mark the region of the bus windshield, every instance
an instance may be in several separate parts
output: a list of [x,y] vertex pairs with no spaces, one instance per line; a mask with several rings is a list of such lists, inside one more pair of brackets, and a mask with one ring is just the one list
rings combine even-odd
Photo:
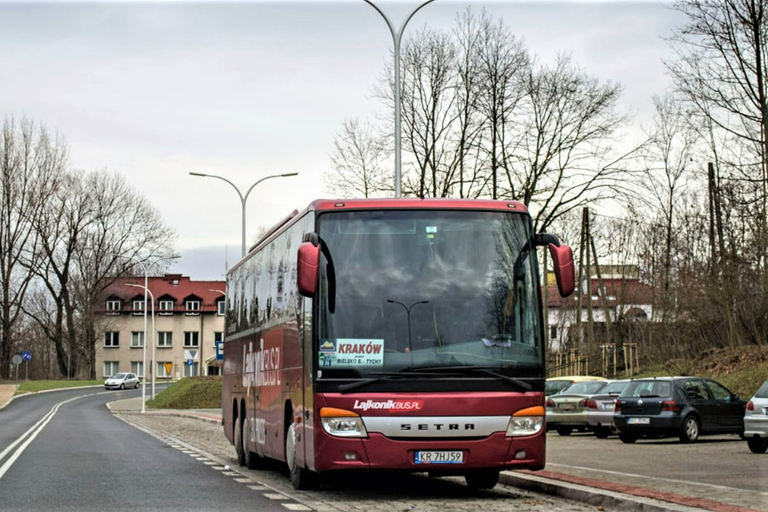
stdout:
[[352,211],[324,213],[318,217],[318,232],[326,250],[322,258],[319,286],[316,361],[319,378],[365,377],[388,372],[476,369],[495,370],[507,375],[540,376],[543,372],[544,357],[540,318],[540,292],[529,217],[518,213],[459,210],[386,210],[382,211]]

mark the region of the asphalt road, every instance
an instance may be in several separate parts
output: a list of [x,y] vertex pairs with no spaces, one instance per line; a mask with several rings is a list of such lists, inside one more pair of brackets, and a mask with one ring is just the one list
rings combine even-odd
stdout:
[[59,511],[149,510],[180,511],[243,510],[286,511],[284,506],[232,478],[223,467],[198,456],[194,457],[161,441],[130,425],[110,413],[104,404],[119,397],[140,396],[140,391],[107,392],[98,388],[40,394],[16,399],[0,412],[0,508],[3,512],[52,510]]

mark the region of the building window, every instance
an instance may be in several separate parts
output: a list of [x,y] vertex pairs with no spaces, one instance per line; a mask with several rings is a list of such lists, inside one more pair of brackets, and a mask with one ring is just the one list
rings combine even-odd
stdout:
[[104,377],[110,377],[115,374],[119,372],[119,361],[104,361],[104,367],[103,369],[104,373]]
[[195,361],[192,365],[184,364],[184,377],[194,377],[199,375],[199,364]]
[[121,309],[121,301],[117,300],[108,300],[106,303],[106,309],[108,313],[119,313]]
[[215,347],[217,342],[223,342],[224,336],[223,337],[223,332],[214,332],[214,347]]
[[226,302],[223,300],[221,300],[217,302],[217,315],[221,316],[225,315]]
[[172,347],[172,334],[174,333],[170,332],[158,332],[158,337],[157,348],[168,348]]
[[166,368],[166,363],[171,363],[169,362],[163,362],[159,361],[158,363],[157,361],[156,371],[157,369],[156,374],[158,378],[171,378],[171,373],[168,372]]
[[191,315],[198,315],[200,310],[200,301],[186,301],[185,305],[186,313],[186,314]]
[[141,379],[141,378],[145,378],[143,370],[143,362],[141,361],[132,361],[131,364],[131,372],[135,374]]
[[557,334],[558,330],[557,326],[550,326],[550,339],[557,339]]
[[144,347],[144,332],[140,331],[132,331],[131,336],[131,348],[139,348]]
[[142,300],[134,300],[132,303],[133,314],[143,314],[144,310],[144,301]]
[[174,302],[170,300],[162,300],[158,302],[159,308],[159,314],[164,315],[172,314],[174,307]]
[[119,331],[109,331],[105,333],[105,338],[104,347],[119,347]]
[[194,332],[186,331],[184,334],[184,347],[199,347],[199,332],[195,331]]

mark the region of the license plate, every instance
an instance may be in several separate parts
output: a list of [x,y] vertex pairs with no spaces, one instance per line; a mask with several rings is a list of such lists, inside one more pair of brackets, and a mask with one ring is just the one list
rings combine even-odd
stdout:
[[614,410],[615,404],[613,403],[605,403],[603,406],[604,410]]
[[559,409],[564,410],[571,410],[575,409],[575,404],[571,403],[563,403],[559,405]]
[[415,464],[463,464],[463,451],[415,451]]
[[650,422],[650,418],[628,418],[627,423],[630,424],[649,424]]

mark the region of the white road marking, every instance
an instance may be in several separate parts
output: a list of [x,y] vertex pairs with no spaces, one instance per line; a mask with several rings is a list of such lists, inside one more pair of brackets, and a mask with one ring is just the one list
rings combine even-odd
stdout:
[[26,438],[22,445],[12,454],[0,469],[0,480],[8,470],[43,429],[50,421],[61,406],[78,399],[95,395],[89,394],[72,398],[58,403],[40,420],[23,434],[13,443],[0,453],[0,461],[20,443]]

